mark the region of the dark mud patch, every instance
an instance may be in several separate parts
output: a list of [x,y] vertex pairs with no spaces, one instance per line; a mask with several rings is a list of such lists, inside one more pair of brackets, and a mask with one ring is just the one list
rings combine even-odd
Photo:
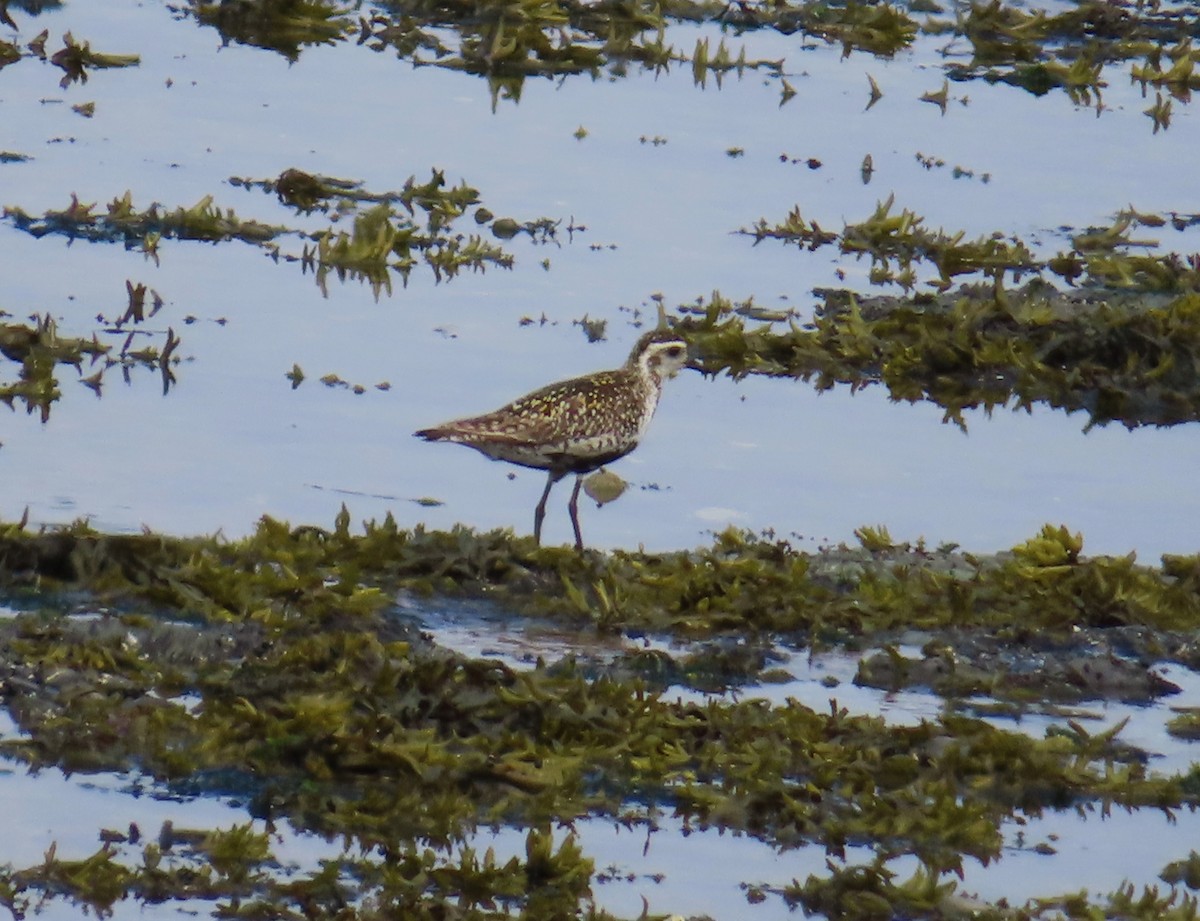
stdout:
[[1156,671],[1157,658],[1139,658],[1137,650],[1161,649],[1170,657],[1190,658],[1195,654],[1194,641],[1178,636],[1169,638],[1137,632],[1136,636],[1085,631],[1067,643],[1060,638],[1030,638],[1018,645],[985,632],[943,632],[925,644],[919,655],[906,654],[892,646],[860,659],[855,684],[889,691],[922,688],[945,698],[958,699],[982,695],[1014,703],[1078,703],[1101,700],[1148,704],[1180,692],[1180,688]]

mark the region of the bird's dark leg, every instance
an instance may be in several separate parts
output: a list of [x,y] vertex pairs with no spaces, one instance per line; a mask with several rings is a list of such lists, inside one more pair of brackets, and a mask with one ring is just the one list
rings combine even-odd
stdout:
[[551,469],[547,481],[545,488],[540,500],[535,509],[534,526],[534,532],[535,544],[540,546],[540,536],[547,500],[553,485],[566,474]]
[[583,480],[583,474],[577,474],[576,482],[574,486],[569,504],[569,512],[574,531],[577,551],[582,552],[584,548],[578,518],[577,502]]

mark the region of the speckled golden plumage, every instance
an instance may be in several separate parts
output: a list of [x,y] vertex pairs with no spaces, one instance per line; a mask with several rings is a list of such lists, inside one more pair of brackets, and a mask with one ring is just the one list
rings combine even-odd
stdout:
[[664,380],[675,375],[687,362],[687,344],[677,334],[662,329],[643,334],[620,369],[604,371],[548,385],[488,414],[456,420],[414,434],[429,441],[447,441],[467,445],[492,458],[549,472],[546,487],[535,511],[534,541],[539,541],[546,502],[553,484],[570,473],[578,475],[569,506],[578,550],[583,546],[577,515],[577,501],[583,475],[631,452],[637,445],[655,411]]

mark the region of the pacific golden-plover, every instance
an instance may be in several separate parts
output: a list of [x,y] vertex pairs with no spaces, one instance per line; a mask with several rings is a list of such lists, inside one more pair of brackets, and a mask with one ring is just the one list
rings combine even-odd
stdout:
[[548,479],[534,516],[534,541],[539,544],[547,499],[554,484],[572,472],[578,476],[568,505],[577,549],[583,549],[577,506],[583,475],[630,453],[638,444],[655,412],[664,380],[672,377],[688,363],[688,344],[670,329],[657,329],[641,336],[622,367],[550,384],[490,413],[450,422],[414,433],[427,441],[445,441],[467,445],[494,459],[548,471]]

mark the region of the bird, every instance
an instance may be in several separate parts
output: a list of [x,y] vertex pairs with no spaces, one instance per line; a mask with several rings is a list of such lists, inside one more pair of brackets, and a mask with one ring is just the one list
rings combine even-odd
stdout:
[[426,441],[442,441],[470,446],[490,458],[548,472],[547,482],[534,514],[534,543],[539,546],[547,501],[554,484],[573,472],[577,479],[568,505],[577,551],[584,550],[577,505],[583,476],[634,451],[646,431],[658,404],[663,383],[689,364],[689,345],[677,332],[661,327],[641,335],[623,366],[546,385],[490,413],[456,420],[413,433]]

